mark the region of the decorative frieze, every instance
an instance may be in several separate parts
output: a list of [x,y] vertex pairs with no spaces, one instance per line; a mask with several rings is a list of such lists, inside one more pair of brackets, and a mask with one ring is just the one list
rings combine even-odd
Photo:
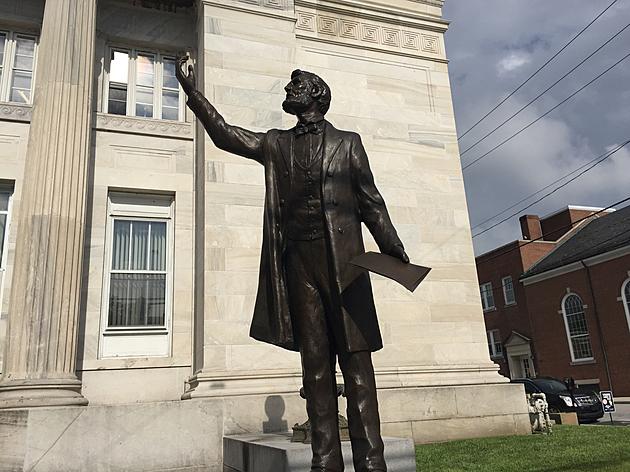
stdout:
[[193,127],[191,123],[157,120],[99,113],[98,112],[96,122],[96,129],[98,130],[136,134],[142,134],[175,138],[193,140]]
[[2,103],[0,106],[0,120],[16,121],[23,122],[30,122],[32,114],[32,106],[28,105],[22,105],[10,103]]
[[393,24],[349,16],[334,12],[300,9],[296,10],[296,30],[299,37],[372,49],[378,49],[399,54],[423,57],[443,61],[445,57],[439,33]]

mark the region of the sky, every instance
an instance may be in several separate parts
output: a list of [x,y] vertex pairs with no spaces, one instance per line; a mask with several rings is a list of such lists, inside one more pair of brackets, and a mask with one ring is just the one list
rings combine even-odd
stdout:
[[[443,15],[451,24],[446,36],[447,56],[458,132],[460,136],[542,65],[613,1],[605,0],[446,0]],[[473,235],[499,219],[475,228],[479,224],[572,171],[630,139],[630,57],[567,102],[507,143],[463,171]],[[630,0],[619,1],[522,89],[479,125],[459,141],[461,153],[553,83],[630,22]],[[630,196],[630,144],[581,177],[521,214],[546,215],[569,205],[604,207]],[[507,124],[461,157],[465,166],[549,110],[630,52],[630,26],[603,49]],[[475,239],[475,250],[478,255],[521,237],[518,215]],[[537,198],[533,198],[503,215],[508,216]]]

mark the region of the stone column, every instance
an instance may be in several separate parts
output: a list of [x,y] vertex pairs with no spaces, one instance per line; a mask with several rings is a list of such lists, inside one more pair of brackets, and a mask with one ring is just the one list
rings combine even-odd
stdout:
[[46,0],[38,58],[33,111],[27,152],[19,217],[14,276],[11,291],[3,377],[0,383],[0,408],[88,404],[81,394],[81,383],[75,375],[77,335],[84,238],[85,212],[91,129],[96,0]]

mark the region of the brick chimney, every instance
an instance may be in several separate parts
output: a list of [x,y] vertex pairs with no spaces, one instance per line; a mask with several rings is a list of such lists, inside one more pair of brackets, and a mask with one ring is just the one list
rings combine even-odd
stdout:
[[535,215],[524,215],[519,218],[523,237],[526,240],[532,240],[540,238],[543,236],[540,220],[539,216]]

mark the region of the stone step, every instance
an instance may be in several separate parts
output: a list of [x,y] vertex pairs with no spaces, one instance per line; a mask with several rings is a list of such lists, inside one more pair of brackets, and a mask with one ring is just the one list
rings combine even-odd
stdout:
[[[312,453],[310,444],[292,443],[290,433],[284,434],[255,434],[228,436],[223,438],[223,472],[310,472]],[[414,440],[410,439],[383,437],[385,448],[385,458],[388,468],[388,472],[416,472]],[[350,442],[342,442],[342,451],[346,472],[354,472]]]

